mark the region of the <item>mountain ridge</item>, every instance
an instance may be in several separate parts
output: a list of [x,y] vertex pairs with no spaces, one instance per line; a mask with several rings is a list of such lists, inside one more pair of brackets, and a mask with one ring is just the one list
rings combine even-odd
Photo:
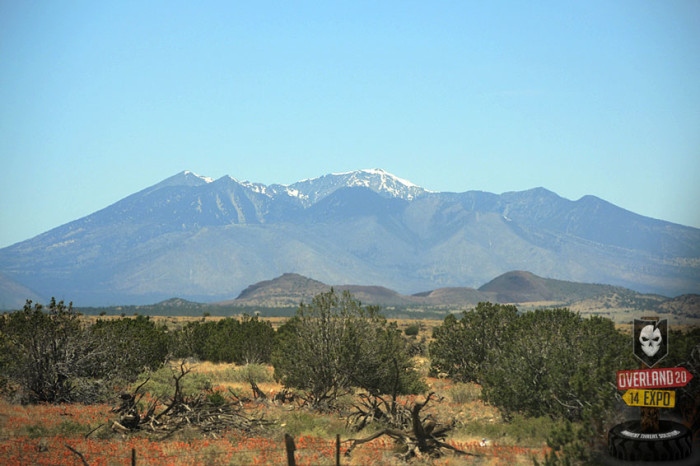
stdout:
[[[645,295],[628,289],[608,285],[570,282],[540,277],[525,271],[511,271],[493,279],[479,288],[487,291],[463,287],[437,289],[410,295],[401,295],[394,291],[381,286],[343,285],[329,285],[302,275],[290,273],[249,285],[237,298],[214,303],[199,303],[177,298],[171,298],[154,304],[78,309],[87,314],[113,315],[124,314],[199,316],[203,315],[226,316],[255,313],[265,317],[291,316],[301,303],[309,305],[317,294],[335,290],[337,294],[346,291],[363,304],[379,306],[387,318],[441,319],[448,314],[472,309],[482,302],[516,305],[520,311],[545,308],[566,307],[585,316],[605,316],[620,324],[627,324],[638,315],[651,313],[670,319],[676,325],[700,323],[700,294],[691,294],[670,298],[658,295]],[[518,302],[510,301],[513,294],[526,299]]]
[[217,306],[259,306],[263,307],[296,306],[301,303],[310,304],[314,296],[333,289],[337,292],[349,291],[354,298],[367,305],[410,308],[449,308],[453,311],[474,308],[479,302],[492,302],[502,304],[511,304],[521,307],[572,307],[586,314],[610,314],[611,309],[626,309],[641,312],[645,311],[672,314],[679,317],[700,317],[700,295],[694,294],[683,295],[673,298],[657,295],[642,294],[625,288],[602,284],[580,283],[540,277],[527,271],[511,271],[494,278],[477,289],[464,287],[444,288],[404,296],[385,287],[353,285],[329,285],[298,274],[290,273],[251,285],[235,299],[211,304]]
[[375,169],[325,175],[284,186],[237,181],[228,175],[215,180],[185,170],[92,214],[0,250],[0,274],[43,297],[55,296],[87,304],[154,302],[177,294],[187,299],[208,301],[230,299],[251,283],[291,271],[332,283],[373,283],[408,295],[430,289],[479,286],[490,278],[511,270],[529,270],[538,275],[580,282],[609,283],[647,293],[678,295],[700,291],[700,230],[644,217],[589,195],[573,202],[543,188],[497,194],[480,191],[445,193],[428,191],[382,170]]
[[[408,295],[403,295],[389,288],[373,285],[337,284],[332,285],[295,273],[285,273],[281,276],[251,284],[234,299],[210,304],[229,305],[233,304],[260,305],[269,306],[268,298],[288,297],[290,306],[303,301],[308,304],[311,298],[332,288],[340,292],[347,290],[354,295],[360,293],[371,298],[366,303],[373,304],[423,304],[431,306],[468,304],[473,305],[483,301],[488,301],[505,304],[522,304],[548,301],[553,302],[570,303],[603,295],[620,294],[628,295],[641,294],[629,289],[605,284],[581,283],[541,277],[527,271],[510,271],[496,277],[478,288],[460,287],[440,288]],[[677,298],[653,295],[664,301]]]

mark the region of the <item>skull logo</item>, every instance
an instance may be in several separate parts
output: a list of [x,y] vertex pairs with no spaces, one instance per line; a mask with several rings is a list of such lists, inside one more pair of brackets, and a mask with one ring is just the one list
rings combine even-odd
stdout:
[[667,319],[662,319],[658,320],[649,318],[650,319],[634,319],[633,332],[633,348],[634,354],[642,363],[651,368],[668,355],[668,330]]
[[661,330],[654,325],[647,325],[641,329],[639,340],[641,344],[641,349],[647,356],[652,357],[659,351],[662,340]]

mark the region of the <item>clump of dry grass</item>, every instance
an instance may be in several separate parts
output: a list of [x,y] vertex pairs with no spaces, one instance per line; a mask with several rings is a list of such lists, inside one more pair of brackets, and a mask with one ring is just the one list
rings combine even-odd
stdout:
[[454,403],[463,404],[480,400],[481,394],[481,388],[479,385],[471,383],[456,383],[450,387],[447,391],[448,396]]

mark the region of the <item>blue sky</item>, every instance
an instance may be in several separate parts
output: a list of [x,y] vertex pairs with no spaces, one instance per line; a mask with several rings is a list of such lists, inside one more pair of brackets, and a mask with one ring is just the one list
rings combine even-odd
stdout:
[[215,178],[228,174],[240,180],[287,184],[328,173],[379,167],[433,191],[481,190],[498,193],[542,186],[572,200],[589,193],[644,215],[700,228],[700,1],[410,2],[412,1],[246,2],[100,2],[90,1],[0,1],[0,248],[91,213],[184,169]]

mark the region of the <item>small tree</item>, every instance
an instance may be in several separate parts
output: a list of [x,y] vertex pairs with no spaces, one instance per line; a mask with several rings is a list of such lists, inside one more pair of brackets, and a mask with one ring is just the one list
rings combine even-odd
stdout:
[[22,389],[21,397],[23,401],[36,402],[64,402],[73,401],[81,397],[80,391],[81,387],[77,382],[78,378],[92,375],[95,371],[95,342],[85,336],[77,315],[72,308],[72,302],[67,307],[63,301],[58,302],[52,297],[46,314],[41,304],[32,305],[32,301],[28,299],[23,310],[5,315],[0,320],[0,334],[4,335],[7,358],[3,363],[2,372],[10,381],[18,385]]
[[270,322],[261,320],[256,316],[243,315],[239,329],[239,333],[235,336],[240,342],[238,353],[234,359],[237,364],[254,364],[269,363],[274,346],[275,340],[275,332]]
[[82,325],[71,304],[67,305],[52,298],[45,313],[42,305],[27,301],[22,311],[7,314],[0,318],[0,342],[5,358],[0,358],[0,371],[7,380],[19,387],[21,400],[27,402],[89,402],[96,401],[109,392],[112,382],[130,382],[145,368],[158,369],[166,359],[169,351],[169,337],[163,328],[158,328],[148,318],[140,316],[135,319],[123,319],[116,321],[100,321],[92,327]]
[[630,367],[629,339],[616,330],[612,321],[599,317],[584,318],[566,309],[537,310],[518,315],[515,307],[481,302],[474,311],[464,313],[461,321],[449,315],[440,327],[436,328],[430,350],[433,370],[442,372],[459,381],[473,381],[482,385],[484,399],[502,409],[505,414],[520,413],[532,416],[548,415],[573,421],[581,420],[590,411],[604,412],[615,401],[615,371]]
[[414,367],[408,342],[402,335],[396,323],[388,323],[375,313],[373,318],[365,318],[355,323],[356,331],[360,334],[353,340],[355,344],[346,346],[350,362],[347,368],[351,385],[365,389],[372,395],[390,394],[394,400],[398,394],[414,394],[424,392],[427,388],[420,378]]
[[521,316],[504,351],[497,353],[484,375],[483,392],[485,399],[509,413],[517,412],[532,416],[548,415],[577,422],[595,411],[598,418],[614,404],[616,388],[613,383],[616,371],[628,368],[630,363],[629,338],[616,330],[612,321],[598,317],[584,318],[566,309],[535,310]]
[[200,358],[213,362],[235,362],[240,351],[240,339],[236,337],[240,332],[240,323],[237,319],[231,318],[226,318],[215,322],[201,324],[208,329],[206,339],[203,343],[204,350]]
[[244,315],[241,320],[230,318],[222,319],[217,322],[193,322],[188,324],[176,334],[177,346],[176,354],[180,357],[188,357],[192,356],[213,362],[234,362],[238,364],[259,363],[268,363],[275,343],[275,332],[270,323],[262,320],[255,316]]
[[203,323],[201,322],[190,322],[175,333],[174,338],[175,344],[174,355],[179,358],[194,357],[201,359],[206,359],[205,352],[205,346],[214,327],[214,323],[210,322]]
[[388,325],[375,307],[364,308],[345,291],[340,297],[332,290],[314,297],[311,306],[301,304],[295,317],[290,320],[278,330],[278,344],[272,356],[272,362],[275,369],[275,377],[288,387],[305,390],[313,406],[333,405],[339,394],[349,391],[353,387],[360,387],[376,393],[403,393],[423,389],[406,350],[405,343],[396,327]]
[[147,316],[140,315],[135,318],[124,318],[113,320],[98,320],[89,330],[90,336],[99,340],[102,347],[109,350],[103,351],[102,364],[102,372],[111,379],[121,379],[131,382],[144,370],[157,370],[166,362],[171,353],[172,345],[171,337],[164,325],[158,326]]
[[497,353],[500,353],[511,335],[512,327],[518,316],[516,307],[511,305],[504,305],[482,302],[477,305],[475,309],[463,313],[460,321],[452,314],[446,316],[442,325],[433,330],[433,340],[429,348],[431,360],[431,367],[434,372],[441,372],[446,374],[455,381],[482,383],[483,374]]

